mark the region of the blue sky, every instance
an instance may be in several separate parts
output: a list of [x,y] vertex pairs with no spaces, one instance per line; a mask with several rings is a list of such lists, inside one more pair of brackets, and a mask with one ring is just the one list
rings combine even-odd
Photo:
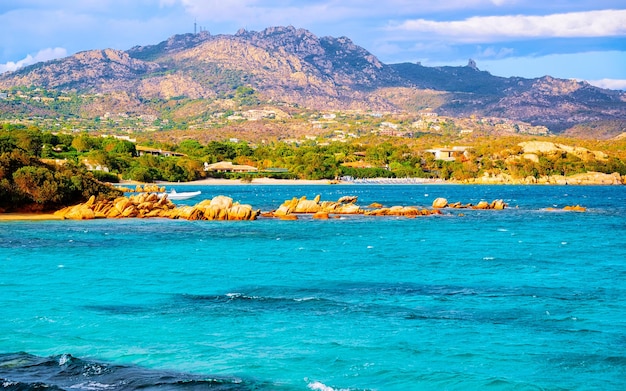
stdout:
[[175,34],[193,32],[194,23],[213,34],[233,34],[241,28],[258,31],[271,26],[291,26],[308,29],[317,36],[348,37],[386,63],[419,62],[427,66],[466,65],[469,58],[474,59],[479,68],[500,76],[540,77],[546,75],[560,78],[584,80],[606,88],[626,89],[626,2],[622,0],[551,0],[534,1],[510,0],[214,0],[1,0],[0,5],[0,73],[36,62],[70,55],[83,50],[111,48],[125,50],[137,45],[155,44]]

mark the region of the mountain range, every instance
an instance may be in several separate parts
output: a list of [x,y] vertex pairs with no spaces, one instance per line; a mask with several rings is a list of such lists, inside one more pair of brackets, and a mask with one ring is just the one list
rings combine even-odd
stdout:
[[[233,35],[212,35],[205,31],[195,34],[176,35],[156,45],[137,46],[125,51],[109,49],[84,51],[68,57],[37,64],[0,75],[0,91],[7,91],[19,86],[38,87],[48,90],[69,91],[81,94],[102,94],[109,97],[95,108],[86,103],[75,110],[83,115],[99,116],[104,111],[125,111],[129,113],[159,114],[155,101],[229,99],[238,87],[249,87],[264,103],[289,104],[319,110],[363,110],[387,112],[417,111],[429,108],[441,115],[457,117],[476,116],[506,118],[546,126],[556,134],[588,124],[602,127],[605,135],[623,133],[626,122],[626,92],[598,88],[585,82],[545,77],[530,79],[518,77],[499,77],[480,70],[471,59],[466,66],[427,67],[417,63],[384,64],[374,55],[345,37],[318,37],[309,31],[289,27],[271,27],[259,32],[242,30]],[[0,112],[7,109],[0,100]]]

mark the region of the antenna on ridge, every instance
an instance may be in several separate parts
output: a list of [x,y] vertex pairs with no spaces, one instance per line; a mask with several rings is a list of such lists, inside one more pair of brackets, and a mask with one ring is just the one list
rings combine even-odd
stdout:
[[197,34],[197,21],[194,17],[194,35]]

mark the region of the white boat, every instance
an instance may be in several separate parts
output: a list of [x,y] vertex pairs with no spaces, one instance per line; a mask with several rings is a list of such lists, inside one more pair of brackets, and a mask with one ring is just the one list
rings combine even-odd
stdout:
[[201,191],[185,192],[178,192],[177,193],[175,189],[173,189],[169,192],[164,193],[160,193],[157,195],[161,198],[165,196],[170,200],[174,201],[175,200],[186,200],[197,196],[201,194]]

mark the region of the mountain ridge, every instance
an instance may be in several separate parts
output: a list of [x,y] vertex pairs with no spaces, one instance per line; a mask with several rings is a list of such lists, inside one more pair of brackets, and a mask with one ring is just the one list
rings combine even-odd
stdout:
[[[124,51],[111,49],[90,50],[0,75],[0,91],[25,85],[64,91],[121,96],[128,100],[127,109],[142,112],[155,112],[146,102],[152,100],[229,98],[237,87],[249,86],[266,102],[294,104],[319,110],[407,111],[427,106],[441,114],[456,117],[475,115],[507,118],[545,126],[557,133],[584,123],[603,121],[618,123],[626,118],[626,93],[592,86],[588,83],[545,76],[533,79],[494,76],[477,68],[471,59],[467,66],[427,67],[417,63],[384,64],[374,55],[345,37],[318,37],[308,30],[278,26],[259,31],[239,30],[235,35],[205,33],[175,35],[155,45],[136,46]],[[432,108],[432,100],[422,102],[413,91],[436,91],[440,104]],[[380,92],[390,88],[395,90],[392,94]]]

